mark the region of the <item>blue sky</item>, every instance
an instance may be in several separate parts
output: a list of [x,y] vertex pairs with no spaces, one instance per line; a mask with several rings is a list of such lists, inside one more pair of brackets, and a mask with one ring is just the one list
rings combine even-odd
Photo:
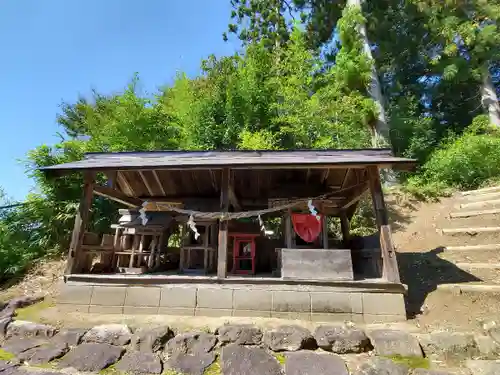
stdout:
[[25,158],[27,151],[43,143],[50,144],[57,142],[56,132],[60,130],[55,121],[61,101],[71,102],[76,100],[79,94],[88,94],[93,87],[103,93],[119,91],[129,82],[135,72],[139,72],[141,87],[148,92],[154,92],[158,86],[171,82],[177,72],[183,71],[190,75],[198,74],[201,59],[212,53],[219,55],[233,54],[237,47],[237,42],[223,43],[221,34],[226,28],[230,14],[230,4],[229,0],[37,0],[3,0],[0,13],[0,44],[2,48],[0,63],[1,80],[0,89],[0,128],[2,136],[0,151],[1,168],[0,183],[10,197],[22,200],[34,183],[25,175],[25,166],[17,160]]

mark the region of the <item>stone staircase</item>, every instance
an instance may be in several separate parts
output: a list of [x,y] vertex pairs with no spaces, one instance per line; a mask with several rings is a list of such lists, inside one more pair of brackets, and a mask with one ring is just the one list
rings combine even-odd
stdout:
[[443,237],[444,249],[438,256],[463,271],[467,281],[451,284],[440,284],[437,289],[458,292],[500,293],[500,186],[487,188],[471,191],[463,192],[460,201],[449,214],[449,227],[437,229]]

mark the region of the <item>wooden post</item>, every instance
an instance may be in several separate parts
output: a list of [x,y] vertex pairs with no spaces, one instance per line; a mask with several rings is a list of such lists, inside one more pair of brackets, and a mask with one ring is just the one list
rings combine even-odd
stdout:
[[400,283],[400,279],[396,256],[392,239],[391,231],[388,220],[388,215],[384,200],[378,167],[374,166],[367,167],[369,182],[377,226],[379,230],[380,238],[380,245],[382,257],[382,277],[390,282]]
[[286,248],[293,248],[293,237],[292,239],[293,231],[291,219],[291,212],[289,209],[288,212],[286,212],[284,217],[285,221],[285,244]]
[[84,181],[82,198],[81,199],[78,212],[76,216],[68,257],[65,273],[67,274],[71,274],[79,271],[79,262],[81,259],[81,249],[85,232],[87,228],[93,194],[93,189],[95,181],[95,174],[92,172],[84,172]]
[[345,211],[341,211],[339,216],[340,220],[342,235],[343,243],[346,248],[349,246],[350,236],[350,224],[349,220]]
[[[218,246],[217,275],[218,279],[226,278],[227,274],[228,232],[228,220],[220,220],[219,223]],[[220,208],[221,212],[228,212],[229,206],[229,194],[230,172],[230,168],[224,168],[222,171],[221,192],[220,199]]]
[[328,249],[329,248],[328,237],[328,217],[325,215],[323,215],[322,220],[322,237],[323,247],[324,249]]

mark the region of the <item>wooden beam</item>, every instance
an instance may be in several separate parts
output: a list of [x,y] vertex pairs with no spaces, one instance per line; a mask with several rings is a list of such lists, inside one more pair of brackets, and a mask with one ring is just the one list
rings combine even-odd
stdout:
[[147,190],[150,195],[151,196],[155,196],[155,194],[152,188],[142,170],[139,170],[138,172],[140,176],[142,181],[146,187]]
[[[227,278],[227,275],[228,233],[228,220],[219,221],[218,248],[217,275],[219,279]],[[220,205],[221,212],[228,212],[229,208],[229,196],[230,174],[230,168],[225,168],[222,172],[221,186]]]
[[92,194],[95,181],[95,173],[91,172],[84,172],[84,180],[82,196],[77,214],[75,218],[74,228],[72,234],[65,274],[71,274],[79,271],[79,264],[81,261],[81,247],[82,249],[84,235],[88,225],[88,219],[89,217],[93,194]]
[[140,207],[144,203],[141,199],[133,197],[129,197],[120,191],[110,188],[102,186],[94,186],[93,189],[94,194],[101,196],[122,204],[132,208]]
[[284,217],[285,221],[285,244],[286,248],[293,248],[293,228],[291,216],[291,211],[290,209],[285,213]]
[[345,247],[348,247],[350,242],[350,222],[346,212],[345,211],[341,211],[339,216],[340,220],[342,235],[343,243]]
[[500,209],[498,207],[497,209],[481,210],[476,211],[472,211],[454,212],[450,213],[450,218],[467,217],[477,216],[486,215],[498,214],[500,213]]
[[109,171],[111,172],[106,172],[105,175],[107,179],[107,187],[112,188],[116,188],[117,182],[117,171]]
[[324,183],[326,181],[327,181],[330,171],[330,169],[325,169],[322,174],[321,178],[321,182]]
[[132,187],[125,176],[122,172],[118,171],[117,174],[117,179],[118,183],[122,186],[126,188],[124,189],[127,190],[128,194],[133,195],[131,196],[136,196],[134,189]]
[[164,188],[158,175],[156,170],[152,170],[153,175],[160,190],[163,196],[166,196],[166,193]]
[[328,233],[328,217],[325,215],[323,215],[322,220],[322,240],[324,250],[329,248]]
[[379,171],[378,167],[367,167],[370,187],[377,226],[379,230],[381,251],[383,263],[382,266],[382,277],[390,282],[396,283],[400,283],[400,279],[396,256],[392,239],[391,230],[388,221],[388,215],[384,200]]
[[341,188],[345,188],[350,172],[351,174],[354,170],[351,168],[347,168],[343,179],[342,181]]
[[214,190],[214,191],[218,191],[218,189],[216,177],[214,171],[210,169],[209,171],[211,179],[212,186]]
[[368,184],[366,182],[364,185],[359,187],[359,189],[355,190],[352,196],[345,201],[342,206],[342,210],[345,210],[351,206],[359,201],[363,196],[363,195],[368,188]]

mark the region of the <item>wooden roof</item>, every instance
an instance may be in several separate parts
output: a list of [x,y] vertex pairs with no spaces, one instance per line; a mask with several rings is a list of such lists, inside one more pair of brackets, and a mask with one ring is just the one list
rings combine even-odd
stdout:
[[116,170],[139,169],[208,169],[228,167],[235,169],[296,167],[315,168],[341,166],[351,167],[371,165],[400,169],[405,169],[414,165],[416,160],[397,157],[394,157],[389,149],[360,149],[356,150],[305,150],[283,151],[165,151],[143,152],[95,153],[89,153],[80,161],[45,167],[41,169],[50,173],[61,174],[79,170]]
[[92,171],[105,173],[112,187],[94,187],[94,193],[119,201],[132,207],[141,204],[144,200],[180,202],[186,207],[203,211],[217,210],[220,204],[222,168],[230,168],[231,174],[230,187],[233,205],[239,209],[263,208],[288,199],[319,197],[328,193],[329,200],[323,200],[323,211],[334,213],[340,208],[344,209],[356,204],[358,198],[368,187],[367,166],[376,166],[386,168],[407,169],[416,164],[414,160],[395,157],[387,149],[367,149],[363,150],[273,151],[208,151],[190,152],[174,151],[107,153],[96,153],[86,154],[84,160],[42,168],[48,174],[62,175],[79,171]]

